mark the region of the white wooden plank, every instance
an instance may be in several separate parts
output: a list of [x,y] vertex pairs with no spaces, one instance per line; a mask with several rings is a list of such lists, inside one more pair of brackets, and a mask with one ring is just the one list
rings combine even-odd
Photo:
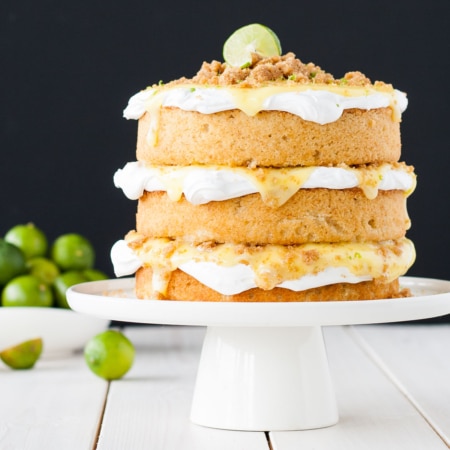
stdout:
[[404,324],[400,325],[385,325],[356,327],[357,334],[363,337],[365,344],[370,347],[369,352],[386,373],[426,418],[446,443],[450,446],[450,325],[446,324],[421,325],[417,324]]
[[447,447],[416,410],[361,349],[342,327],[329,327],[324,329],[332,377],[334,382],[340,417],[339,423],[332,427],[315,430],[269,433],[273,450],[322,450],[396,450],[401,449],[416,450],[431,449],[436,450],[447,449]]
[[109,394],[98,444],[98,450],[149,449],[182,450],[223,449],[268,450],[268,444],[264,433],[253,433],[218,430],[195,425],[190,422],[189,415],[195,379],[205,330],[197,327],[153,327],[127,328],[125,332],[136,346],[137,352],[135,364],[124,379],[112,383]]
[[33,369],[25,371],[13,371],[5,366],[0,366],[0,449],[5,450],[91,450],[93,447],[107,392],[107,383],[91,373],[84,361],[82,353],[78,353],[71,357],[56,359],[40,359]]

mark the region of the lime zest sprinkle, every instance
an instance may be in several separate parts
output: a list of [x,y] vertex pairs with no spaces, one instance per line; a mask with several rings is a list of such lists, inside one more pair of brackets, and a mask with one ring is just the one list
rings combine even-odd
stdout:
[[362,256],[360,252],[354,252],[354,254],[353,255],[349,255],[348,258],[349,260],[360,259],[362,258]]

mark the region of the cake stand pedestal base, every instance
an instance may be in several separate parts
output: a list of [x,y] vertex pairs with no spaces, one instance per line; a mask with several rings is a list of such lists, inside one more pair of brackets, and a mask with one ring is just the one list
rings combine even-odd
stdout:
[[287,327],[229,327],[213,326],[207,328],[198,371],[190,419],[197,424],[215,428],[252,431],[301,430],[325,427],[338,423],[338,414],[321,327],[317,326]]
[[262,431],[302,430],[325,427],[337,423],[338,415],[322,333],[322,326],[385,323],[423,319],[450,314],[450,281],[423,278],[401,277],[401,286],[411,289],[413,296],[399,299],[311,302],[263,303],[140,300],[135,297],[134,279],[104,280],[79,284],[68,289],[67,296],[70,307],[76,311],[107,319],[142,323],[207,327],[197,378],[191,412],[191,421],[209,427],[237,430]]

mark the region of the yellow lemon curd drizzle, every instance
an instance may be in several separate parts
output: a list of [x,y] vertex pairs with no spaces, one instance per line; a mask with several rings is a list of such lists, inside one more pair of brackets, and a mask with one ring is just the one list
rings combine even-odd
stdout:
[[317,274],[330,267],[337,268],[347,268],[354,276],[368,276],[388,282],[392,281],[405,273],[415,260],[415,251],[413,243],[406,237],[395,241],[386,241],[377,243],[365,242],[325,243],[310,243],[290,246],[276,245],[253,246],[232,243],[216,244],[211,243],[195,244],[180,240],[173,240],[166,238],[148,238],[133,231],[126,236],[126,241],[145,266],[152,267],[157,279],[160,292],[164,294],[170,273],[189,261],[214,263],[220,266],[230,267],[240,264],[249,265],[255,275],[254,281],[259,288],[268,290],[287,280],[295,280],[307,275]]
[[381,93],[391,96],[390,103],[393,108],[395,104],[395,98],[394,91],[380,90],[373,87],[353,87],[333,85],[307,84],[301,85],[291,85],[283,86],[277,85],[255,88],[227,88],[235,101],[238,109],[240,109],[248,115],[253,116],[264,109],[264,103],[266,99],[277,94],[288,93],[299,93],[307,91],[324,91],[346,97],[366,97],[372,94]]
[[[284,168],[258,168],[211,166],[192,165],[184,167],[180,166],[147,166],[153,171],[157,171],[159,180],[163,185],[171,201],[178,201],[182,196],[186,177],[198,170],[225,171],[229,173],[233,173],[248,180],[254,187],[256,192],[259,192],[264,203],[272,207],[279,207],[288,201],[307,181],[317,166]],[[386,164],[352,167],[342,165],[337,168],[351,171],[357,179],[357,185],[369,199],[376,198],[381,183],[387,171],[392,170],[398,170],[407,173],[411,179],[411,187],[405,191],[405,196],[409,196],[414,191],[416,184],[416,177],[413,171],[413,167],[402,163]]]

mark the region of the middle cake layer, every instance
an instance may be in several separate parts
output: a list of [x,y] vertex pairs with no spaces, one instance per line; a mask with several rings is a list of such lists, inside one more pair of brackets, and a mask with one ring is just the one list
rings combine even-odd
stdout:
[[137,232],[146,236],[180,238],[194,242],[214,241],[220,243],[225,242],[290,245],[310,242],[377,241],[402,238],[411,224],[407,213],[405,192],[400,190],[380,191],[374,199],[368,199],[361,189],[355,188],[343,190],[316,189],[300,190],[291,197],[289,201],[277,208],[273,208],[264,203],[258,193],[219,202],[212,202],[202,205],[193,205],[182,198],[176,202],[170,200],[165,192],[145,192],[139,200],[136,227]]

